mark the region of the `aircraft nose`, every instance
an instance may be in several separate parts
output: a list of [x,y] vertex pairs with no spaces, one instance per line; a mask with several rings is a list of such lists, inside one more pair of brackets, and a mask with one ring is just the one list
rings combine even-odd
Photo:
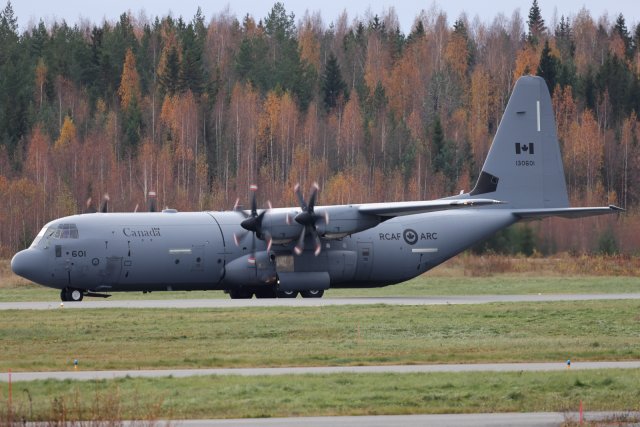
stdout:
[[38,278],[39,274],[38,273],[44,266],[44,258],[43,254],[36,250],[32,249],[26,249],[15,254],[11,261],[11,269],[15,274],[35,282],[39,282]]

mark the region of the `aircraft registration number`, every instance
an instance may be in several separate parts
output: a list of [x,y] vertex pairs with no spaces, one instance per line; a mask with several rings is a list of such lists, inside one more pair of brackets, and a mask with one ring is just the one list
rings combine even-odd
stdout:
[[535,166],[535,161],[531,160],[525,160],[527,161],[521,160],[516,160],[516,166],[527,167],[531,166]]

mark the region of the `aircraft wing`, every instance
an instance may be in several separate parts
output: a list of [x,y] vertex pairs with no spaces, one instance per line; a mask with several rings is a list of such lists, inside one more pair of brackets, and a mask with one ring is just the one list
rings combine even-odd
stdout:
[[491,205],[498,204],[502,204],[503,202],[491,199],[468,199],[443,199],[428,201],[402,202],[386,203],[372,203],[359,205],[358,210],[361,214],[374,215],[388,219],[393,217],[438,211]]
[[612,205],[605,207],[590,207],[568,208],[551,208],[547,209],[543,208],[537,209],[518,209],[513,211],[513,214],[523,219],[539,219],[549,217],[579,218],[597,215],[603,215],[612,213],[623,212],[625,209]]

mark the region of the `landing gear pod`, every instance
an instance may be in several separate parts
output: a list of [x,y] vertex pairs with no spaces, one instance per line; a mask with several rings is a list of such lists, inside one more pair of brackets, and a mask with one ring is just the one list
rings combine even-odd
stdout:
[[330,277],[328,272],[280,272],[278,275],[278,291],[284,292],[287,291],[300,291],[303,296],[308,295],[308,297],[318,297],[322,296],[323,292],[330,287]]

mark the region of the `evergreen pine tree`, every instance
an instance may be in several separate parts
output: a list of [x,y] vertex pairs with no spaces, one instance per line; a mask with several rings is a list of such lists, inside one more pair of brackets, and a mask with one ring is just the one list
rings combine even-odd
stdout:
[[442,156],[441,154],[444,148],[445,143],[443,129],[439,118],[436,114],[435,122],[434,120],[431,141],[433,157],[432,155],[433,162],[432,166],[435,172],[443,171],[444,167],[442,163]]
[[328,111],[336,107],[339,101],[346,101],[347,95],[347,87],[342,77],[341,71],[337,59],[333,53],[331,52],[328,59],[325,71],[322,78],[322,90],[325,109]]
[[192,24],[189,24],[183,33],[183,52],[179,75],[179,85],[182,90],[190,90],[195,94],[200,94],[204,86],[204,76],[202,64],[203,48],[197,37]]
[[545,44],[541,54],[541,56],[537,72],[537,75],[543,78],[547,84],[547,85],[552,96],[555,87],[557,79],[557,74],[558,62],[556,58],[551,55],[551,51],[548,40],[545,40]]
[[618,34],[622,40],[625,46],[625,56],[630,59],[633,53],[632,38],[626,26],[626,22],[621,12],[616,19],[616,23],[613,30],[614,34]]
[[159,83],[168,95],[172,96],[178,92],[180,88],[180,62],[178,52],[175,47],[171,47],[167,55],[166,61],[163,69],[159,76]]
[[4,40],[6,37],[11,36],[17,39],[18,31],[17,18],[14,13],[11,3],[11,1],[8,1],[6,6],[0,13],[0,39]]
[[560,22],[556,28],[555,31],[556,44],[560,52],[562,60],[565,60],[569,58],[573,58],[575,51],[575,44],[569,19],[562,16]]
[[407,38],[407,43],[409,44],[420,39],[425,36],[425,31],[424,26],[421,20],[418,20],[411,32]]
[[539,6],[537,0],[533,0],[533,3],[530,9],[527,22],[529,31],[528,38],[529,42],[535,45],[537,45],[546,30]]
[[475,46],[473,40],[469,36],[467,28],[463,20],[459,19],[455,21],[453,29],[453,33],[462,36],[466,40],[467,46],[468,55],[467,60],[467,64],[469,67],[472,66],[475,60]]

